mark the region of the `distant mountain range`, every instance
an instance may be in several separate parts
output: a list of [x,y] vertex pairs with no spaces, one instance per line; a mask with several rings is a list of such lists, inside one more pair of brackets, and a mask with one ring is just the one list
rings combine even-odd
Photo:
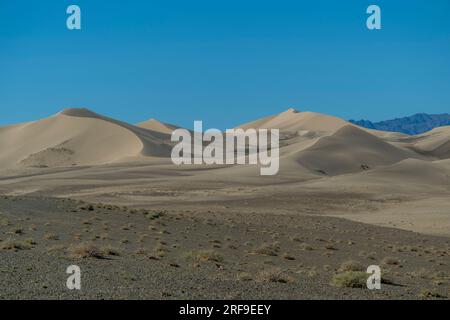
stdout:
[[445,126],[450,125],[450,114],[431,114],[419,113],[411,116],[378,122],[372,122],[368,120],[361,120],[357,121],[353,120],[348,121],[359,126],[371,129],[386,131],[399,132],[412,135],[424,133],[437,127]]

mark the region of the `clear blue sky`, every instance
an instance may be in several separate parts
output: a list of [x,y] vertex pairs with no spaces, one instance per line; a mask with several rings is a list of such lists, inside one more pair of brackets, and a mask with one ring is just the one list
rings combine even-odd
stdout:
[[[292,107],[302,110],[310,110],[348,118],[379,120],[421,112],[434,113],[450,112],[450,0],[340,0],[290,1],[210,0],[204,1],[190,0],[130,1],[116,0],[36,0],[30,1],[0,0],[0,125],[44,118],[66,107],[87,107],[97,112],[133,123],[152,117],[189,127],[195,119],[204,120],[204,127],[225,128]],[[365,27],[366,7],[377,3],[382,9],[382,31],[370,31]],[[80,5],[82,12],[82,31],[69,31],[66,27],[66,7],[71,4]]]

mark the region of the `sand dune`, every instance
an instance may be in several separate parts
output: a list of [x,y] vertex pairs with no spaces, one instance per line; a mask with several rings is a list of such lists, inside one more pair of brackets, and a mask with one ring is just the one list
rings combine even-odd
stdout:
[[450,158],[450,126],[436,128],[426,133],[409,138],[408,142],[410,143],[412,149],[422,154],[432,156],[441,159],[446,159]]
[[[267,117],[239,126],[241,128],[256,128],[281,129],[280,140],[280,172],[287,176],[297,176],[301,172],[303,176],[329,176],[369,170],[381,166],[387,166],[408,158],[413,158],[430,161],[450,158],[450,127],[442,127],[418,136],[408,136],[396,133],[388,133],[360,128],[338,118],[313,112],[300,112],[290,109],[278,114]],[[0,128],[0,147],[4,150],[0,156],[0,164],[3,168],[16,167],[62,167],[78,165],[95,165],[147,159],[155,157],[169,157],[171,149],[170,135],[176,126],[151,119],[136,126],[100,115],[86,109],[67,109],[44,120]],[[254,172],[253,168],[235,169],[225,168],[219,172],[228,172],[232,175],[238,172]]]
[[240,211],[244,208],[257,212],[269,210],[274,213],[335,215],[360,221],[434,234],[449,234],[448,214],[450,185],[450,127],[442,127],[421,135],[410,136],[358,128],[341,119],[316,113],[290,110],[240,126],[244,128],[259,128],[280,129],[280,170],[276,176],[261,176],[259,167],[254,165],[224,166],[174,166],[169,158],[171,149],[170,132],[175,127],[152,119],[136,126],[99,115],[86,109],[69,109],[46,119],[0,128],[0,167],[2,171],[0,182],[0,192],[9,195],[50,195],[124,204],[185,208],[197,209],[204,206],[205,210],[233,207]]
[[310,112],[300,112],[291,108],[277,115],[271,116],[238,126],[239,127],[244,129],[251,128],[259,129],[263,128],[270,129],[279,129],[283,132],[299,132],[303,134],[307,134],[307,131],[327,133],[331,133],[349,124],[349,123],[339,118],[318,113]]
[[154,156],[167,156],[170,152],[170,146],[166,143],[168,139],[167,135],[137,127],[96,114],[86,109],[67,109],[49,118],[33,122],[0,128],[0,146],[3,151],[0,156],[1,167],[30,166],[53,167],[57,166],[94,165],[122,161],[131,157]]
[[137,124],[137,128],[138,127],[158,132],[165,134],[171,135],[173,131],[179,128],[177,126],[161,122],[155,119],[150,119],[148,120]]
[[386,177],[391,180],[400,180],[405,183],[412,184],[410,183],[421,184],[437,185],[448,186],[450,189],[450,160],[432,161],[427,161],[416,159],[406,159],[387,167],[375,169],[368,175],[375,176]]
[[394,163],[407,158],[408,154],[402,150],[361,129],[349,125],[341,128],[332,135],[323,137],[311,146],[298,153],[294,156],[300,164],[312,170],[320,172],[326,175],[333,175],[368,170],[380,165],[386,165]]

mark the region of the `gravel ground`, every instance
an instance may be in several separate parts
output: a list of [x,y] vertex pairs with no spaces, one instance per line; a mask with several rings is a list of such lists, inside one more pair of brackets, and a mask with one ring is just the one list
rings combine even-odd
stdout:
[[[91,204],[75,200],[38,197],[0,197],[0,299],[425,299],[448,299],[450,278],[450,238],[427,236],[412,232],[374,226],[332,217],[306,215],[296,212],[280,215],[225,209],[207,212],[197,211],[132,209],[122,206],[103,204]],[[360,275],[370,265],[380,265],[384,280],[381,290],[369,290],[357,282],[336,282],[336,276],[348,271],[351,276]],[[66,286],[66,267],[77,264],[81,269],[81,290],[69,290]]]

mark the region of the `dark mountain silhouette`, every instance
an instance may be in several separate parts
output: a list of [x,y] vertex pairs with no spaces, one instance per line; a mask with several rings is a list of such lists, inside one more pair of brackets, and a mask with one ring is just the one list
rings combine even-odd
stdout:
[[361,120],[357,121],[353,120],[348,121],[352,123],[362,127],[378,130],[387,131],[399,132],[412,135],[424,133],[437,127],[450,125],[450,114],[430,114],[420,113],[411,116],[378,122],[373,122],[366,120]]

